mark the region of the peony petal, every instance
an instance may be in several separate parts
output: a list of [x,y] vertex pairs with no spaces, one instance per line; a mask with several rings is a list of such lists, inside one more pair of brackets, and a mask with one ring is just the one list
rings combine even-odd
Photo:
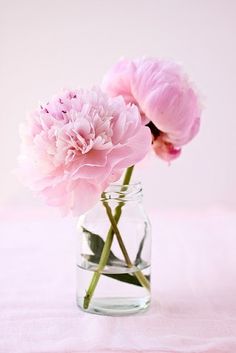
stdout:
[[[151,146],[152,138],[152,136],[149,128],[145,127],[142,127],[138,132],[138,133],[131,138],[129,139],[129,143],[125,146],[128,152],[124,153],[124,148],[123,150],[119,149],[117,149],[116,153],[117,153],[116,157],[117,161],[115,168],[116,169],[126,168],[132,165],[134,165],[145,157],[149,150]],[[113,157],[114,159],[114,155],[113,153]]]
[[27,184],[41,196],[43,197],[48,205],[59,207],[64,215],[72,212],[75,216],[85,212],[96,203],[102,191],[112,182],[120,177],[125,168],[134,164],[143,158],[149,149],[151,141],[151,134],[148,128],[142,126],[139,111],[135,105],[127,105],[122,97],[114,98],[107,97],[100,89],[94,89],[89,91],[83,90],[66,91],[55,97],[39,110],[35,112],[25,124],[22,130],[22,140],[20,164],[22,177]]
[[[169,61],[154,59],[147,59],[146,58],[132,61],[123,59],[111,68],[105,76],[102,85],[103,89],[112,96],[116,96],[123,95],[127,103],[135,103],[139,109],[143,124],[147,124],[151,120],[159,131],[165,135],[168,142],[174,146],[180,147],[189,142],[197,134],[200,124],[201,107],[196,93],[189,82],[186,76],[182,71],[181,66]],[[163,145],[163,150],[167,147]]]
[[78,216],[82,214],[91,208],[98,200],[100,196],[102,191],[103,191],[99,185],[80,180],[81,181],[77,182],[75,188],[73,188],[73,199],[71,204],[70,207],[72,211],[74,216]]

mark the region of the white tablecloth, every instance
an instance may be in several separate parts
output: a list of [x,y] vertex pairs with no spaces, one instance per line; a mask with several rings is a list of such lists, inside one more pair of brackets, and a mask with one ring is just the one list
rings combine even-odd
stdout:
[[151,215],[153,227],[153,248],[152,271],[153,299],[151,309],[145,314],[127,317],[106,317],[82,313],[75,305],[75,252],[76,236],[74,219],[55,217],[48,208],[44,210],[19,212],[11,210],[0,213],[0,353],[64,353],[95,352],[146,352],[197,353],[201,352],[214,353],[220,352],[229,353],[236,353],[236,212],[217,209],[199,212],[167,212],[153,211]]

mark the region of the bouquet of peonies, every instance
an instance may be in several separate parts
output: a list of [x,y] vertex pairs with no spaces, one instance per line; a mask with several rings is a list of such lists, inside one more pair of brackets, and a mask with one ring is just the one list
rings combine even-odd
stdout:
[[[160,158],[169,162],[176,158],[180,155],[182,146],[188,143],[199,131],[201,109],[197,96],[180,66],[172,62],[154,59],[139,59],[137,60],[121,60],[111,68],[104,78],[100,88],[67,90],[55,96],[47,103],[38,108],[21,127],[20,133],[22,141],[19,162],[19,173],[24,183],[45,199],[48,205],[59,207],[64,215],[71,212],[76,216],[83,214],[95,204],[109,185],[115,181],[119,180],[123,172],[127,169],[124,183],[129,184],[134,165],[144,158],[151,147]],[[88,305],[97,282],[95,277],[94,284],[87,293],[85,300],[85,307]],[[117,219],[110,213],[110,219],[114,232],[117,233]],[[148,287],[146,279],[141,272],[136,275],[141,284]],[[107,257],[103,256],[100,271],[106,264]],[[105,255],[110,251],[108,246]]]

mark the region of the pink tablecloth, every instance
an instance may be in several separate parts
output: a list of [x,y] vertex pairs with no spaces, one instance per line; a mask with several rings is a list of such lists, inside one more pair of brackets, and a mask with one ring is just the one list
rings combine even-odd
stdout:
[[153,301],[151,309],[147,313],[136,316],[111,318],[86,314],[79,311],[75,304],[75,220],[46,215],[49,211],[39,213],[29,212],[24,213],[2,212],[0,229],[0,353],[64,353],[95,352],[146,352],[196,353],[200,352],[215,353],[219,352],[236,353],[236,213],[219,210],[197,213],[165,213],[156,211],[152,213],[153,231]]

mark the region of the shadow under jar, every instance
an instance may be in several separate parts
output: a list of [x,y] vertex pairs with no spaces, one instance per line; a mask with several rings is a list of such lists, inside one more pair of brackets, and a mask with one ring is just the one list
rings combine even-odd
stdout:
[[146,310],[150,303],[150,277],[151,235],[151,229],[149,220],[144,210],[142,200],[142,187],[141,183],[126,185],[121,185],[113,184],[103,193],[100,200],[97,205],[79,218],[78,225],[77,282],[77,304],[84,311],[97,314],[116,316],[128,315],[140,312]]

